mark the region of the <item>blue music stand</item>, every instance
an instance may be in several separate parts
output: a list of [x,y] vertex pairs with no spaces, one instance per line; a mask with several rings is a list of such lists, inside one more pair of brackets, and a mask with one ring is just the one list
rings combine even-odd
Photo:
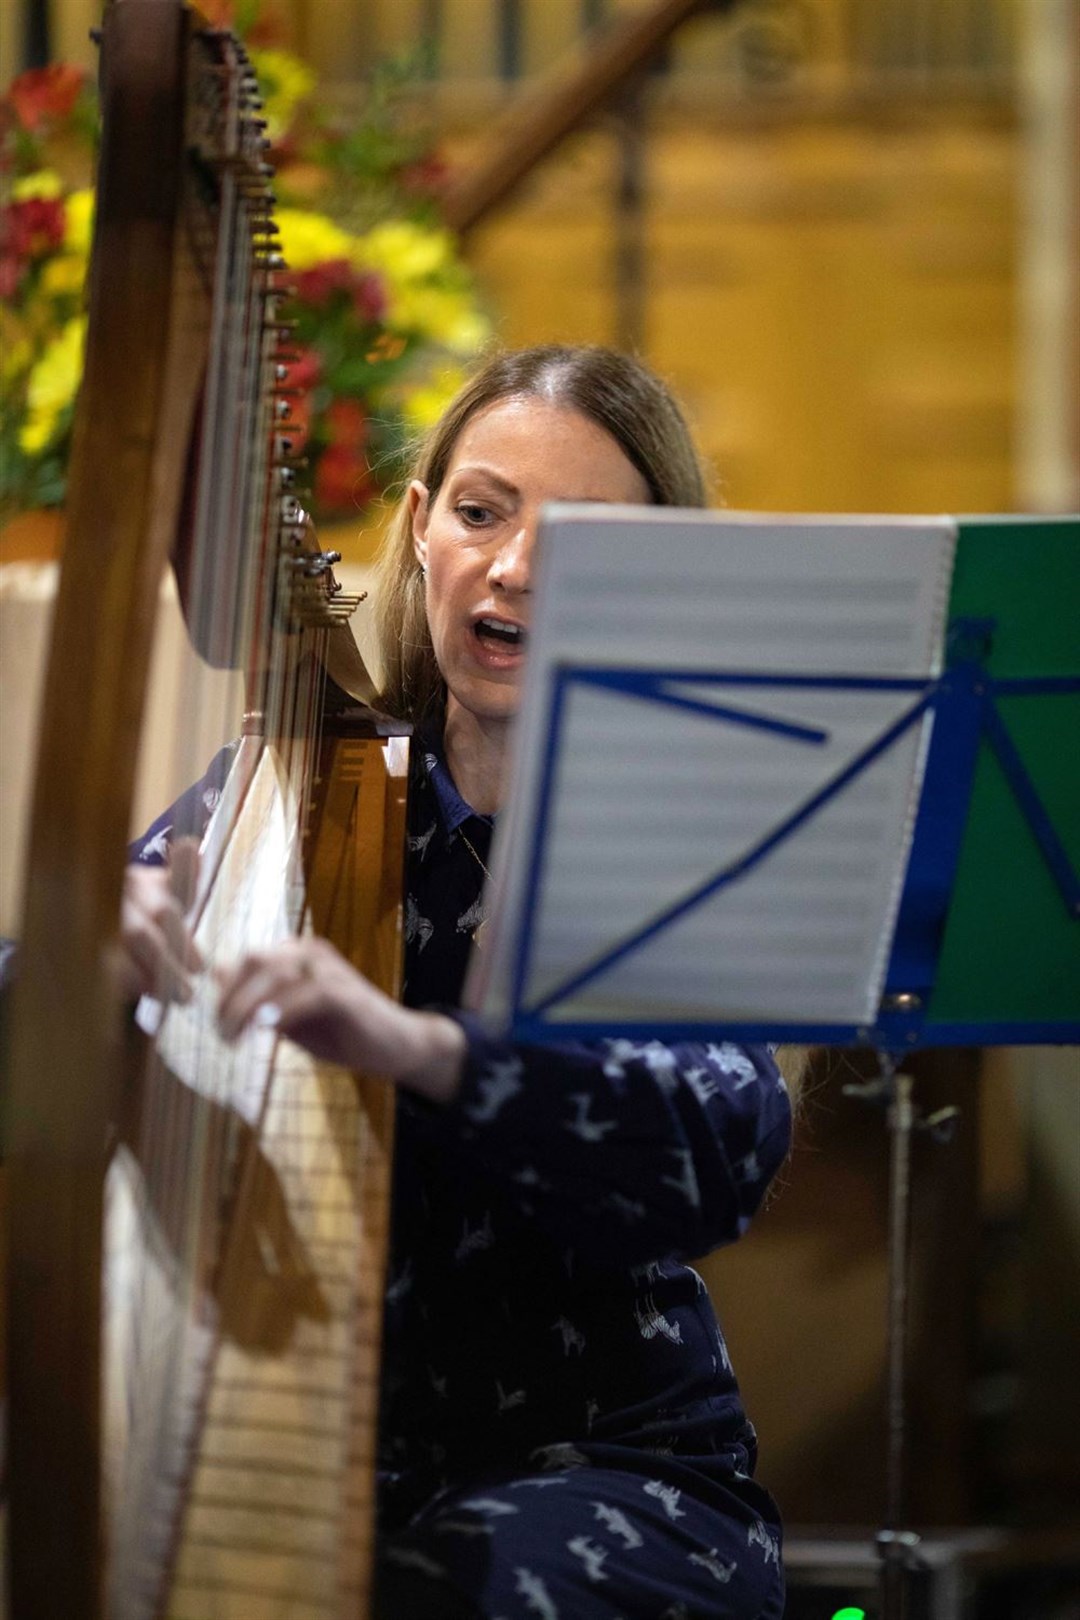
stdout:
[[[872,1048],[880,1061],[878,1078],[850,1091],[885,1108],[890,1136],[890,1176],[886,1523],[878,1535],[884,1620],[902,1618],[920,1538],[904,1525],[905,1358],[911,1139],[920,1124],[941,1131],[953,1109],[920,1121],[910,1077],[899,1071],[907,1054],[928,1047],[1080,1042],[1080,519],[960,519],[941,674],[924,680],[719,673],[570,664],[555,670],[521,926],[517,934],[511,977],[510,1022],[516,1037],[532,1042],[608,1036],[673,1040],[728,1039]],[[829,688],[898,692],[908,701],[899,718],[759,843],[540,996],[526,994],[564,721],[572,693],[590,687],[685,708],[679,682],[708,687],[710,679],[748,694]],[[922,720],[932,710],[935,722],[877,1016],[863,1023],[719,1019],[624,1021],[559,1018],[559,1005],[678,919],[765,860]],[[753,706],[702,704],[702,712],[751,725],[780,725]]]

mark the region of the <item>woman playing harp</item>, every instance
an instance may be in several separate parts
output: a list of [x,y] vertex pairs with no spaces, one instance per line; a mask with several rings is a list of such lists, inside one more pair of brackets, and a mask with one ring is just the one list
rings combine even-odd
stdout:
[[[446,1620],[542,1615],[547,1620],[744,1620],[783,1612],[779,1525],[771,1499],[752,1479],[756,1445],[704,1285],[686,1261],[742,1234],[789,1147],[791,1114],[785,1085],[767,1049],[610,1041],[533,1049],[492,1040],[459,1007],[465,963],[479,925],[492,825],[504,797],[507,734],[516,709],[530,616],[533,554],[540,504],[554,500],[703,505],[703,480],[680,411],[665,388],[638,363],[604,349],[548,347],[496,358],[468,384],[422,448],[382,565],[383,705],[417,726],[408,832],[404,1006],[377,991],[321,939],[304,938],[246,956],[219,974],[218,1022],[226,1038],[243,1043],[261,1025],[334,1062],[383,1074],[399,1094],[390,1267],[386,1295],[379,1459],[380,1538],[374,1613]],[[191,974],[181,909],[156,873],[133,871],[128,884],[128,929],[166,959],[181,985]]]

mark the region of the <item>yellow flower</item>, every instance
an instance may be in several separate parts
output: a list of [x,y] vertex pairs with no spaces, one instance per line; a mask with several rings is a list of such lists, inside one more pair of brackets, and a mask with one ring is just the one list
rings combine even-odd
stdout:
[[391,220],[377,226],[356,241],[352,261],[357,268],[374,271],[382,277],[387,293],[387,325],[394,331],[412,333],[461,355],[473,354],[489,337],[488,321],[476,309],[472,291],[462,283],[452,233],[408,220]]
[[84,257],[71,253],[64,253],[46,263],[42,271],[39,283],[40,291],[49,297],[59,299],[79,295],[83,287],[86,273],[86,262]]
[[30,373],[27,396],[28,415],[19,432],[19,446],[26,454],[37,454],[47,446],[55,431],[61,413],[73,401],[82,375],[86,328],[86,316],[78,316],[68,322],[48,345]]
[[407,426],[414,431],[425,431],[438,421],[450,402],[466,381],[467,373],[461,366],[449,365],[438,369],[431,374],[426,383],[405,393],[401,401],[401,411]]
[[394,329],[412,332],[457,354],[471,355],[481,347],[490,334],[488,322],[476,308],[469,292],[463,289],[436,286],[401,287],[390,298],[387,320]]
[[316,78],[311,69],[297,57],[283,50],[251,48],[249,53],[264,100],[263,115],[267,121],[267,134],[272,141],[279,141],[289,128],[298,104],[310,95],[315,88]]
[[409,220],[392,220],[376,226],[356,241],[353,259],[358,268],[376,270],[384,276],[392,289],[425,280],[447,269],[455,261],[454,241],[448,230],[429,227]]
[[94,192],[92,188],[84,188],[70,194],[65,203],[65,227],[64,248],[66,252],[87,257],[90,250],[94,205]]
[[280,231],[280,247],[289,268],[298,272],[328,260],[352,258],[355,239],[326,216],[304,210],[280,208],[275,215]]
[[54,200],[60,197],[63,191],[63,183],[59,174],[50,169],[41,169],[28,174],[13,182],[11,194],[13,201],[24,201],[32,199]]

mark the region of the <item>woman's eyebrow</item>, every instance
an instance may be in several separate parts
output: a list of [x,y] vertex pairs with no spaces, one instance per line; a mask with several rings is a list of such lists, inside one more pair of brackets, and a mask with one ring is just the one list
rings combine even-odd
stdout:
[[493,469],[482,464],[471,464],[455,468],[449,481],[453,482],[462,477],[471,477],[480,476],[497,486],[509,496],[517,497],[520,493],[518,486],[498,473]]

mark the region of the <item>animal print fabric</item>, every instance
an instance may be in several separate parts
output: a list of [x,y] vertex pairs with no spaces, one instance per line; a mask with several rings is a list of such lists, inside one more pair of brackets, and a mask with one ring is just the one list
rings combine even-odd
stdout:
[[[742,1235],[789,1148],[791,1117],[786,1091],[769,1049],[722,1042],[675,1046],[621,1039],[530,1048],[494,1039],[458,1007],[473,934],[481,918],[493,822],[474,813],[457,792],[435,738],[415,746],[406,871],[406,1002],[442,1008],[460,1021],[469,1042],[461,1093],[451,1107],[435,1108],[403,1093],[399,1104],[384,1337],[379,1485],[381,1537],[379,1620],[722,1620],[780,1616],[783,1608],[779,1518],[769,1496],[752,1478],[757,1452],[713,1304],[690,1259]],[[208,772],[133,848],[133,858],[157,863],[174,835],[200,832],[216,802],[229,762],[225,749]]]

